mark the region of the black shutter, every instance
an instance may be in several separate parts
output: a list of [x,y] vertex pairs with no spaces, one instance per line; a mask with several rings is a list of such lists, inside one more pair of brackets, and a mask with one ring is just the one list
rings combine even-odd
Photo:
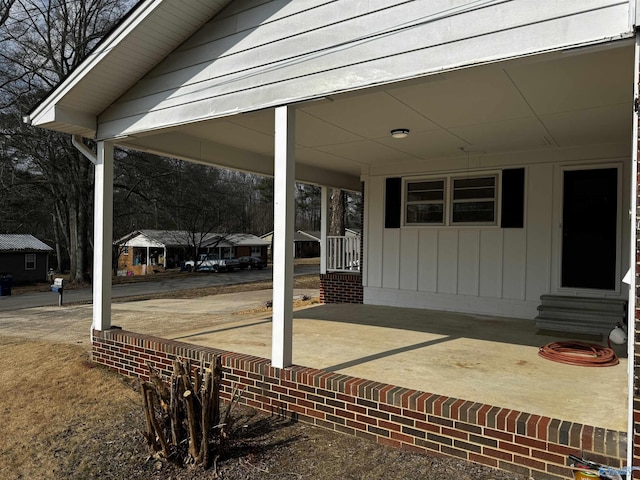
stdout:
[[507,169],[502,171],[502,207],[501,224],[502,228],[523,228],[524,224],[525,168],[519,168],[517,169]]
[[399,228],[401,223],[401,215],[402,205],[401,178],[387,178],[386,181],[385,206],[385,228]]

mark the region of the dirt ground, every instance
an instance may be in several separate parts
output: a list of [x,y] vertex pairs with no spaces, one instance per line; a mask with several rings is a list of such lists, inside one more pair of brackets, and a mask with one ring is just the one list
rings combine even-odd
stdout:
[[[502,472],[461,460],[413,454],[374,444],[368,441],[277,417],[265,415],[245,407],[236,409],[235,430],[215,469],[203,470],[175,466],[149,456],[142,434],[144,427],[142,404],[137,381],[122,377],[90,362],[86,346],[53,341],[41,341],[17,337],[0,336],[0,383],[3,387],[4,398],[0,407],[2,430],[0,438],[0,479],[157,479],[161,480],[198,479],[404,479],[527,480],[516,473]],[[316,277],[298,280],[297,288],[311,288],[318,282]],[[252,288],[270,288],[269,281]]]

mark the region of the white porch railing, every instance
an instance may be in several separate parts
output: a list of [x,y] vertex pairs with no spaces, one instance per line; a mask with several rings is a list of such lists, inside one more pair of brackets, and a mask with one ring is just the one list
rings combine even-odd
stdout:
[[326,267],[327,271],[339,271],[356,272],[360,271],[360,237],[352,236],[327,236],[327,255],[326,257],[327,263]]

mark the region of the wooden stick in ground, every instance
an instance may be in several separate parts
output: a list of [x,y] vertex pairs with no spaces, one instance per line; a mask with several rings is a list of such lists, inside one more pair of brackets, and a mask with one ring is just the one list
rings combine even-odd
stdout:
[[170,400],[170,393],[168,388],[166,384],[161,379],[158,371],[147,362],[147,367],[149,371],[149,375],[150,381],[154,386],[159,398],[166,404],[168,404]]
[[215,365],[213,369],[212,376],[213,385],[212,390],[212,395],[211,416],[213,425],[217,425],[220,421],[220,391],[222,379],[222,371],[221,356],[217,355],[214,360]]
[[174,373],[171,380],[170,404],[169,411],[171,433],[173,445],[178,446],[180,442],[179,434],[179,430],[181,423],[181,419],[179,413],[179,404],[178,399],[180,394],[179,389],[180,379],[176,372],[174,364]]
[[150,408],[152,413],[150,417],[151,423],[155,431],[156,437],[159,440],[163,455],[165,458],[169,458],[169,451],[165,436],[163,432],[158,423],[154,413],[155,409],[156,395],[154,390],[150,388],[146,392],[147,402]]
[[194,403],[193,387],[192,387],[189,376],[190,371],[186,369],[183,363],[183,370],[181,378],[184,390],[182,397],[186,404],[187,416],[187,421],[189,432],[189,453],[194,460],[198,457],[199,451],[199,437],[196,422],[196,417]]
[[207,469],[209,462],[209,451],[211,423],[212,382],[212,377],[213,373],[209,367],[204,370],[204,377],[203,386],[201,394],[201,421],[202,435],[200,447],[199,462]]
[[151,418],[152,413],[148,402],[147,395],[147,391],[151,388],[147,383],[142,383],[143,408],[145,416],[145,420],[146,428],[145,436],[149,449],[155,454],[159,450],[159,446],[157,445],[156,440],[155,433],[152,425]]

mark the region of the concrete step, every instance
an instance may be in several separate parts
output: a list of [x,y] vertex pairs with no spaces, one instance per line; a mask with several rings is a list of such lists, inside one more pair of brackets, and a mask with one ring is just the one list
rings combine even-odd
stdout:
[[541,295],[541,304],[538,308],[539,315],[535,318],[537,327],[541,329],[577,333],[607,335],[616,324],[624,322],[626,318],[626,300],[620,299],[549,295]]
[[613,320],[614,324],[621,319],[625,317],[618,312],[614,312],[603,310],[581,310],[576,308],[562,307],[554,307],[550,308],[543,306],[538,306],[539,317],[564,319],[571,320],[593,322],[609,322]]
[[623,299],[602,298],[588,297],[565,296],[553,295],[541,295],[541,306],[558,307],[578,308],[582,310],[590,310],[607,311],[626,312],[627,301]]
[[576,334],[597,335],[605,338],[616,324],[606,326],[598,325],[593,325],[582,323],[578,323],[572,324],[551,319],[544,319],[536,318],[536,327],[541,330],[546,330],[560,332],[568,332]]

